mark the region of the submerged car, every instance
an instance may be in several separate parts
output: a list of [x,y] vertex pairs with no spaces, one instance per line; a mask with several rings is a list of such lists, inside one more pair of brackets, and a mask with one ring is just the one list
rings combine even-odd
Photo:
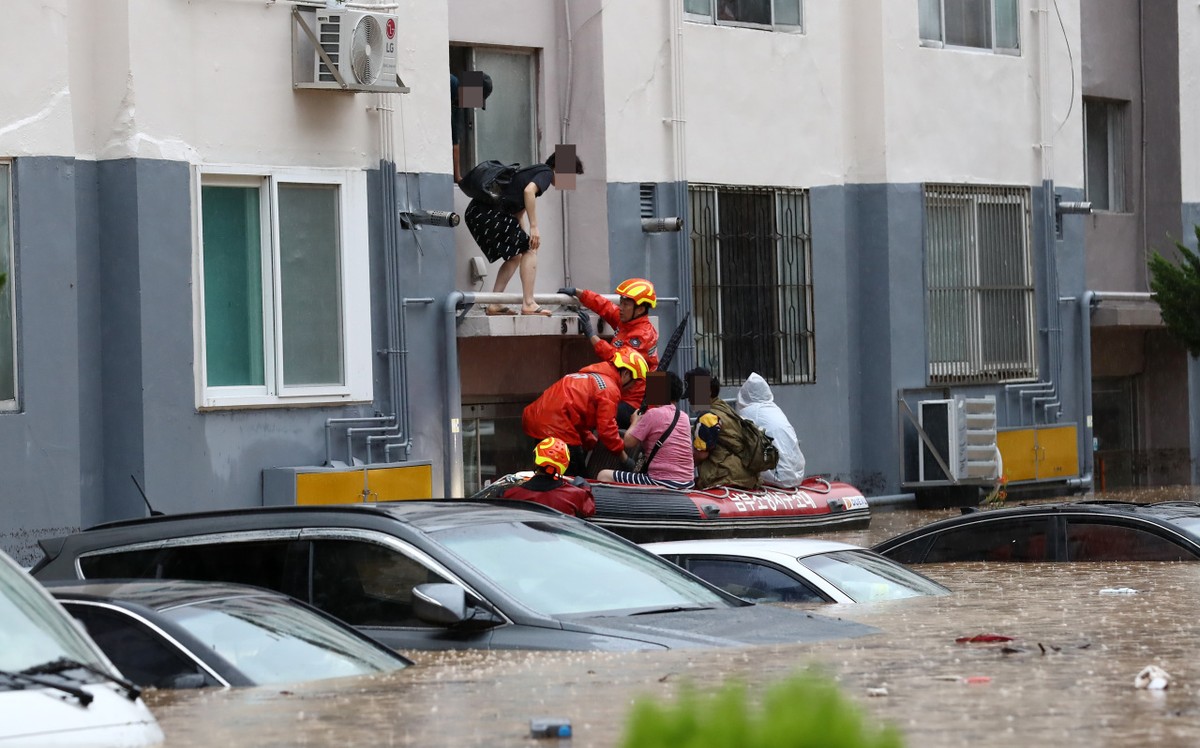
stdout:
[[1079,501],[1028,505],[1009,508],[967,511],[960,516],[943,519],[887,539],[872,548],[879,553],[903,564],[967,561],[1073,562],[1086,561],[1200,561],[1200,504],[1193,502],[1164,502],[1145,504],[1105,501]]
[[113,665],[53,598],[6,554],[0,551],[0,746],[60,746],[107,745],[138,746],[161,745],[164,737],[154,717],[140,699],[140,689],[119,676]]
[[645,548],[732,594],[756,602],[860,603],[928,595],[949,595],[950,590],[933,580],[864,548],[840,542],[797,538],[753,539],[692,540],[644,544]]
[[755,606],[710,585],[612,533],[540,505],[515,501],[420,500],[341,506],[270,507],[149,518],[109,523],[59,539],[39,541],[47,556],[32,569],[39,580],[110,578],[176,578],[251,584],[289,594],[347,622],[389,646],[400,649],[514,649],[609,650],[703,647],[813,641],[874,633],[873,627],[770,606]]
[[46,587],[71,615],[83,623],[89,634],[127,678],[142,687],[185,688],[268,685],[393,671],[408,666],[412,662],[336,619],[283,594],[243,585],[165,580],[48,583]]

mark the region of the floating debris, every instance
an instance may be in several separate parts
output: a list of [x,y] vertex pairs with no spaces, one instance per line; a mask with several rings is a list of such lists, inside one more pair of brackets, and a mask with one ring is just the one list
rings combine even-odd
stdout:
[[1170,681],[1170,677],[1168,673],[1160,667],[1153,665],[1149,665],[1144,668],[1137,675],[1134,680],[1134,688],[1158,691],[1167,689]]
[[958,637],[955,643],[987,643],[1006,642],[1013,641],[1015,637],[991,633],[984,633],[966,637]]
[[1135,589],[1126,587],[1121,587],[1119,588],[1106,588],[1099,590],[1099,595],[1111,595],[1115,596],[1126,595],[1136,595],[1139,591]]

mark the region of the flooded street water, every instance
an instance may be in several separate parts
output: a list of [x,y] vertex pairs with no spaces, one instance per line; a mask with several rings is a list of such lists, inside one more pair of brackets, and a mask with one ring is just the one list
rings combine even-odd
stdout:
[[[419,665],[389,676],[270,688],[192,692],[146,692],[171,746],[391,746],[523,746],[543,743],[528,738],[531,717],[566,717],[572,722],[575,746],[617,746],[632,701],[639,697],[673,698],[685,682],[707,690],[735,680],[749,685],[752,694],[804,667],[821,667],[872,719],[897,725],[909,746],[1011,746],[1015,745],[1192,746],[1200,744],[1200,668],[1193,645],[1200,639],[1195,590],[1200,586],[1200,563],[1082,564],[933,564],[917,568],[956,591],[952,596],[850,606],[820,606],[821,613],[868,623],[882,632],[855,640],[768,648],[620,654],[507,652],[495,653],[410,653]],[[899,510],[876,513],[869,529],[821,536],[868,545],[902,530],[957,512]],[[1133,680],[1144,665],[1162,666],[1172,678],[1165,693],[1134,689]],[[994,632],[1016,638],[1006,644],[957,644],[955,638]],[[1124,594],[1101,592],[1122,588],[1137,591]]]

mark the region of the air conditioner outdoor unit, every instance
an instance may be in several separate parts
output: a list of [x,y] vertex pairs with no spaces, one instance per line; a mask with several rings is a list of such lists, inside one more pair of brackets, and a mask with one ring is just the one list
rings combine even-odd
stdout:
[[996,404],[995,397],[989,396],[972,398],[959,396],[949,399],[919,401],[918,421],[929,440],[949,469],[949,474],[944,470],[928,444],[921,440],[919,465],[920,481],[960,481],[981,482],[994,479],[999,475]]
[[392,14],[340,9],[308,9],[294,8],[293,13],[293,87],[299,89],[322,89],[355,92],[407,92],[397,72],[398,17]]

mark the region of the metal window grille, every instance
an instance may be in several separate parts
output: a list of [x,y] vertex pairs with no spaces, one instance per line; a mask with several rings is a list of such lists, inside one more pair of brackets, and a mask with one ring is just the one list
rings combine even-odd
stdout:
[[990,382],[1036,378],[1035,301],[1029,246],[1031,212],[1029,188],[963,186],[930,184],[925,186],[925,252],[930,383]]
[[809,198],[805,190],[701,185],[691,185],[689,191],[697,365],[707,368],[724,385],[740,384],[752,372],[757,372],[771,383],[809,383],[815,381],[813,319],[813,298]]

